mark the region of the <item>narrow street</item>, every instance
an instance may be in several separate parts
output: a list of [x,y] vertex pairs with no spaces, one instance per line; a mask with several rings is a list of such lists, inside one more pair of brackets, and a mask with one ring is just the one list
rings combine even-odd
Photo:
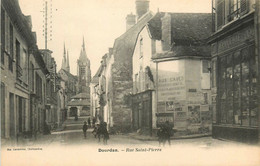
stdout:
[[[256,165],[259,161],[259,147],[245,144],[219,140],[209,137],[205,137],[193,139],[184,139],[172,140],[172,144],[170,147],[167,145],[159,147],[157,141],[143,141],[130,138],[129,135],[111,135],[107,145],[103,145],[102,140],[100,143],[92,134],[90,129],[87,134],[87,139],[83,139],[83,134],[81,130],[67,130],[69,131],[54,132],[50,135],[45,135],[32,144],[24,147],[11,148],[9,152],[6,148],[2,148],[2,154],[5,159],[4,163],[13,164],[17,162],[17,160],[7,160],[10,159],[18,159],[21,165],[34,165],[41,166],[50,165],[50,160],[52,165],[58,166],[85,165],[121,165],[152,165],[160,165],[167,161],[168,165],[197,165],[201,166],[218,165],[223,165],[223,163],[240,163],[237,165]],[[19,160],[20,157],[24,160]]]
[[[84,138],[82,130],[78,130],[70,130],[64,131],[54,132],[50,135],[45,135],[43,139],[38,140],[33,143],[34,146],[39,145],[48,147],[53,146],[65,146],[63,147],[70,146],[98,146],[111,147],[122,146],[126,147],[131,146],[144,146],[159,147],[158,141],[152,140],[154,141],[140,140],[133,138],[128,134],[115,135],[111,135],[107,145],[103,145],[103,141],[102,137],[99,143],[98,138],[95,138],[93,134],[91,133],[93,129],[89,129],[87,132],[87,139]],[[177,139],[171,140],[171,148],[182,146],[183,147],[193,147],[205,149],[233,146],[241,147],[250,146],[246,144],[234,142],[215,139],[211,137],[200,137],[202,138],[188,139]],[[167,142],[164,147],[169,147]]]

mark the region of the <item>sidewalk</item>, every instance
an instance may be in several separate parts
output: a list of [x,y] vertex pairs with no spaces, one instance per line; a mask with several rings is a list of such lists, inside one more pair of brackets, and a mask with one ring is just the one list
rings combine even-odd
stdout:
[[[137,133],[129,133],[128,136],[134,139],[145,141],[157,141],[158,139],[158,137],[154,135],[154,136],[145,135],[141,135]],[[184,139],[190,139],[197,138],[206,137],[210,137],[211,135],[211,133],[207,133],[209,134],[198,134],[188,135],[178,136],[178,135],[171,137],[171,140]]]

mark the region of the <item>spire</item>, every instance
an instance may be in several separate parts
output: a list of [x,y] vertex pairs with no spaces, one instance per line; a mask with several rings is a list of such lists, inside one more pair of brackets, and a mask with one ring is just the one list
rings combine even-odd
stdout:
[[64,56],[66,53],[65,42],[64,43]]
[[66,68],[69,73],[70,71],[69,58],[69,53],[67,49],[67,55]]
[[62,65],[61,68],[65,70],[66,70],[66,66],[67,60],[66,59],[66,55],[65,42],[64,43],[64,52],[62,61]]
[[83,43],[82,48],[83,46],[83,51],[85,51],[85,47],[84,36],[83,37]]

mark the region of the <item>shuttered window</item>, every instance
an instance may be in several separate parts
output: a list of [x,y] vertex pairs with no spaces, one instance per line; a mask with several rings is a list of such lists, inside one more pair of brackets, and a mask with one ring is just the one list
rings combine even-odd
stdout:
[[250,0],[240,0],[240,14],[243,15],[247,13],[248,11],[249,2],[248,1]]
[[224,20],[225,16],[225,1],[223,0],[218,0],[217,3],[216,13],[217,15],[217,27],[218,29],[222,27],[221,26],[225,25],[224,24],[225,18]]
[[2,29],[1,34],[1,44],[2,42],[1,49],[1,63],[4,64],[5,59],[3,58],[5,58],[4,54],[5,46],[5,12],[3,8],[1,8],[1,31]]

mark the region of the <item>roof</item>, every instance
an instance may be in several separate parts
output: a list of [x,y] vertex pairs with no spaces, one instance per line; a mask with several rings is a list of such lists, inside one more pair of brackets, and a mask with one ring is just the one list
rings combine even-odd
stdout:
[[61,70],[58,72],[64,71],[68,77],[73,79],[76,80],[77,80],[77,76],[72,75],[71,73],[63,69],[59,69]]
[[170,17],[171,19],[171,50],[166,51],[162,53],[158,53],[152,56],[153,59],[169,57],[176,56],[201,56],[206,57],[210,56],[210,47],[207,43],[207,39],[210,37],[212,28],[210,27],[212,26],[211,21],[211,17],[212,17],[210,13],[167,13],[159,12],[148,22],[147,26],[152,39],[158,40],[162,40],[162,23],[161,19],[164,17]]
[[210,37],[212,29],[212,23],[211,25],[212,19],[212,14],[210,13],[170,13],[172,19],[171,22],[172,29],[171,33],[173,42],[180,45],[204,45],[208,42],[206,40]]
[[76,100],[68,102],[68,106],[87,106],[85,105],[89,106],[90,105],[90,101],[88,100]]
[[132,27],[126,31],[126,32],[116,39],[115,40],[113,48],[113,53],[115,57],[115,61],[117,56],[122,56],[131,57],[133,53],[135,45],[136,40],[140,31],[145,27],[147,23],[153,16],[152,12],[149,11]]
[[76,95],[71,97],[71,99],[89,99],[90,97],[91,96],[87,93],[80,93]]

